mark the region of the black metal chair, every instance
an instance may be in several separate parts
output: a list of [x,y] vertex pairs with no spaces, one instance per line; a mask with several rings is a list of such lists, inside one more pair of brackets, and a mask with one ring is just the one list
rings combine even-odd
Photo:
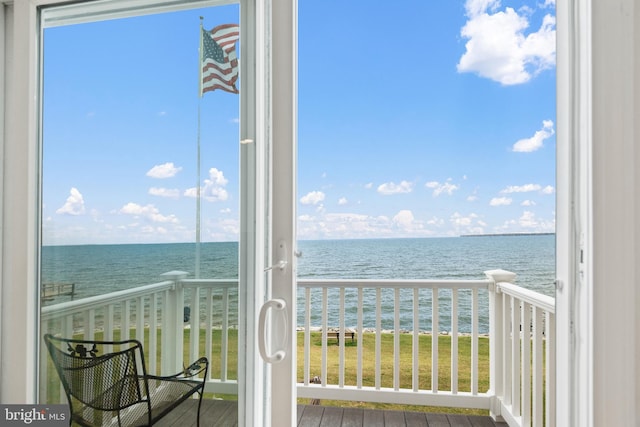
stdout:
[[202,357],[181,372],[170,376],[147,375],[141,343],[137,340],[115,341],[93,341],[78,339],[66,339],[47,334],[44,339],[66,393],[71,413],[70,423],[75,422],[83,426],[151,426],[195,393],[199,393],[197,421],[199,426],[201,402],[208,370],[208,361],[206,357]]

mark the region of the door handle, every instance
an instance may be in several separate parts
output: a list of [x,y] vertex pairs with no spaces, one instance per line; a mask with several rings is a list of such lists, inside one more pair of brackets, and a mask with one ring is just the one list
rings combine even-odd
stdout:
[[267,354],[266,347],[266,339],[265,335],[266,329],[266,317],[269,310],[271,309],[279,311],[284,311],[285,327],[283,328],[284,334],[284,345],[286,350],[289,337],[287,321],[286,323],[287,306],[285,301],[281,299],[271,299],[264,304],[261,309],[259,314],[258,333],[258,345],[260,354],[264,361],[271,364],[280,362],[286,357],[286,351],[283,349],[276,350],[273,354]]
[[279,260],[277,263],[271,266],[264,269],[264,273],[265,272],[272,270],[276,268],[280,270],[280,271],[284,271],[287,265],[288,265],[287,248],[285,241],[282,240],[278,242],[277,253],[276,255]]

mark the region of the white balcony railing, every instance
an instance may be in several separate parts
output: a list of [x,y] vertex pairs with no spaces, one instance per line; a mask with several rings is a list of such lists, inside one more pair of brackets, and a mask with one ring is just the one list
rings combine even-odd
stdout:
[[[171,272],[164,275],[168,280],[149,285],[44,307],[41,312],[41,335],[52,333],[67,336],[81,334],[88,339],[99,338],[106,341],[134,338],[143,342],[146,353],[157,357],[147,357],[148,371],[160,374],[169,374],[181,371],[185,362],[194,360],[205,354],[212,361],[205,391],[226,394],[237,394],[237,380],[229,375],[230,370],[235,371],[236,367],[228,363],[230,353],[237,350],[229,345],[229,334],[235,332],[236,323],[231,320],[232,293],[237,295],[238,280],[201,280],[185,279],[187,273]],[[41,346],[40,378],[47,378],[48,368],[46,350]],[[47,381],[40,381],[40,400],[45,402],[49,393]],[[189,320],[185,321],[184,307],[190,308]],[[214,344],[214,334],[217,338]]]
[[[300,280],[297,286],[304,289],[304,385],[297,388],[299,397],[391,403],[490,409],[491,395],[478,390],[478,343],[481,317],[488,320],[488,308],[482,315],[478,309],[480,299],[487,300],[490,280],[462,281],[416,281],[336,280],[322,281]],[[327,371],[329,341],[328,330],[335,326],[340,337],[345,337],[347,330],[354,330],[357,357],[355,383],[345,383],[345,361],[346,339],[339,340],[337,381],[332,383]],[[320,387],[310,383],[314,375],[310,364],[311,356],[312,302],[313,297],[320,316],[322,336],[321,348]],[[471,355],[470,389],[465,391],[458,390],[460,327],[470,335]],[[376,360],[372,384],[365,386],[363,378],[364,329],[373,331],[375,338],[375,354],[369,356]],[[450,367],[449,384],[439,384],[441,355],[440,344],[445,330],[451,349],[447,356]],[[411,334],[411,364],[401,364],[401,334]],[[393,358],[383,355],[381,349],[383,330],[393,333]],[[345,306],[357,307],[355,315],[356,324],[347,325],[345,319]],[[459,324],[460,303],[467,305],[465,312],[472,313],[464,324]],[[420,344],[420,335],[431,335],[430,348],[427,352]],[[392,378],[382,378],[383,363],[392,363]],[[430,388],[419,387],[421,372],[429,380]],[[401,377],[411,379],[408,385],[401,385]]]
[[[300,364],[304,372],[297,388],[298,397],[486,409],[496,418],[505,420],[510,426],[552,426],[555,414],[555,384],[554,299],[511,284],[515,275],[502,271],[493,271],[483,280],[446,281],[414,280],[298,280],[298,324],[303,342]],[[229,361],[237,359],[237,346],[228,344],[237,336],[237,281],[186,279],[186,272],[166,273],[166,281],[133,289],[44,307],[41,316],[42,333],[79,334],[92,339],[97,335],[106,340],[134,337],[143,341],[149,355],[148,370],[159,373],[179,372],[184,361],[207,355],[213,363],[207,381],[207,392],[237,394],[236,367]],[[488,345],[489,349],[489,382],[480,380],[487,370],[479,367],[479,344]],[[391,336],[393,355],[382,353],[382,343]],[[410,358],[402,354],[401,340],[410,340]],[[41,378],[47,378],[47,356],[41,356]],[[47,381],[41,381],[41,401],[47,401],[48,390]],[[375,341],[373,354],[366,353],[365,338]],[[470,341],[470,352],[461,351],[460,340]],[[373,372],[365,371],[365,360],[373,360]],[[346,353],[355,354],[355,365],[347,360]],[[320,345],[312,345],[312,337],[320,335]],[[184,307],[191,309],[188,321],[184,318]],[[353,332],[353,341],[345,340],[347,332]],[[321,384],[312,383],[313,376],[321,377]],[[470,369],[461,370],[463,357]],[[441,383],[440,377],[448,377],[447,383]],[[319,350],[321,362],[315,362]],[[344,374],[355,370],[355,375]]]

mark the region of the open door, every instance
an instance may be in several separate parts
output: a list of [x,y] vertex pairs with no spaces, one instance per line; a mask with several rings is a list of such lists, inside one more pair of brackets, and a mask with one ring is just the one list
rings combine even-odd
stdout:
[[[102,191],[82,194],[96,176],[126,175],[129,166],[138,162],[141,169],[156,164],[145,176],[153,178],[175,178],[183,167],[178,161],[159,164],[158,154],[176,158],[195,147],[195,132],[181,132],[177,121],[164,132],[176,132],[177,145],[150,136],[154,127],[126,114],[134,101],[138,110],[150,109],[155,116],[182,115],[195,126],[197,110],[197,179],[170,190],[169,185],[138,193],[139,200],[150,195],[158,197],[156,203],[129,201],[122,209],[110,211],[114,221],[130,215],[131,221],[119,227],[109,226],[112,252],[124,246],[156,243],[133,233],[144,231],[137,226],[144,221],[164,220],[164,227],[149,225],[146,230],[157,236],[178,231],[185,221],[179,211],[197,198],[195,279],[213,279],[199,263],[207,255],[200,249],[201,229],[214,214],[214,209],[202,210],[201,201],[218,197],[224,189],[207,187],[233,179],[238,183],[236,197],[238,299],[237,304],[237,370],[238,426],[294,426],[296,416],[295,375],[295,259],[293,253],[295,238],[295,81],[296,17],[295,0],[186,0],[112,0],[73,3],[51,0],[44,7],[32,9],[39,15],[41,88],[40,95],[42,167],[40,256],[43,260],[40,285],[75,262],[78,254],[91,255],[81,247],[74,256],[62,246],[105,246],[104,234],[83,232],[70,240],[65,240],[74,229],[90,230],[89,217],[99,218],[114,194],[128,194],[139,183],[133,177],[123,186],[104,186]],[[216,28],[232,25],[239,33],[227,52],[221,43],[220,56],[229,55],[226,74],[238,72],[238,79],[216,82],[224,91],[209,87],[220,100],[205,114],[212,95],[203,92],[203,73],[196,79],[205,54],[214,56],[218,45],[205,47]],[[182,86],[183,79],[163,73],[166,80],[154,83],[154,58],[174,54],[169,60],[176,63],[189,62],[188,68],[193,70],[193,84]],[[212,119],[218,118],[215,138],[231,141],[223,159],[209,155],[219,164],[224,161],[228,177],[199,151]],[[76,106],[84,102],[96,104],[88,119],[100,118],[105,134],[94,132],[80,120]],[[49,393],[46,355],[41,353],[40,401],[51,402],[58,398]],[[109,320],[96,335],[111,336],[129,334],[129,326]],[[133,315],[131,338],[146,338],[141,314],[151,310],[146,308]],[[43,303],[41,330],[54,333],[55,313]],[[119,79],[106,81],[95,78],[95,67],[114,65]],[[88,310],[81,329],[93,336],[96,322],[104,321]],[[167,92],[180,93],[170,112],[158,113],[167,97],[155,96]],[[67,202],[61,209],[48,199],[64,184]],[[149,27],[172,35],[163,42],[177,45],[174,51],[158,42]],[[83,68],[76,79],[60,78],[65,67]],[[175,321],[175,337],[179,340],[188,335],[179,319]],[[154,344],[164,356],[170,343],[163,338]],[[109,158],[115,162],[108,173],[98,174]],[[166,265],[175,265],[173,248],[168,248]],[[149,304],[167,304],[167,297],[157,296]],[[66,140],[84,140],[75,150]],[[148,296],[142,296],[133,305],[143,306]],[[86,67],[74,64],[86,54]],[[154,140],[145,155],[139,148]],[[121,86],[130,87],[133,95],[123,94]],[[104,208],[91,210],[89,205],[100,202]],[[69,182],[58,182],[64,169]],[[68,165],[71,158],[80,166],[75,170]],[[128,229],[128,234],[119,239],[119,230]],[[233,391],[233,385],[226,384],[223,393]],[[179,268],[193,272],[191,263]],[[133,269],[143,270],[149,266],[142,263]],[[203,237],[203,244],[211,241],[211,234]],[[115,36],[124,32],[130,35],[128,39]],[[226,135],[222,125],[234,128]],[[211,383],[208,391],[221,392]],[[84,183],[82,188],[73,187],[73,182]],[[200,177],[201,162],[207,173]],[[73,324],[63,332],[73,334]],[[182,300],[173,303],[182,310]],[[128,44],[141,46],[136,52]],[[101,94],[87,102],[92,93]]]

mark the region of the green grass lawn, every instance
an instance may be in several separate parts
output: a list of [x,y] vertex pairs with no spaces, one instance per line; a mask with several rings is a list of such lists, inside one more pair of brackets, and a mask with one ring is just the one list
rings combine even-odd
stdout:
[[[409,406],[359,402],[323,400],[322,404],[342,406],[409,410],[437,412],[469,413],[486,415],[488,411],[453,408],[435,408],[423,406]],[[458,392],[471,391],[471,337],[463,336],[458,338]],[[438,336],[438,390],[443,391],[451,390],[451,336]],[[375,333],[364,333],[362,339],[363,386],[375,386]],[[393,387],[393,376],[394,338],[393,334],[381,334],[381,387]],[[431,389],[431,351],[432,337],[428,335],[419,335],[419,381],[420,389]],[[403,333],[400,337],[400,388],[412,389],[412,377],[411,370],[406,368],[412,366],[412,335]],[[478,343],[479,358],[478,363],[478,392],[486,392],[489,386],[489,339],[481,336]],[[357,385],[357,343],[348,339],[345,343],[345,360],[344,381],[346,385]],[[327,351],[327,384],[337,384],[339,372],[339,347],[334,340],[329,340]],[[321,376],[322,336],[320,332],[311,332],[310,376]],[[210,361],[210,369],[214,377],[219,377],[221,369],[219,356],[221,347],[221,330],[213,330],[212,350],[208,355],[203,351],[197,356],[206,355]],[[230,329],[228,339],[228,379],[237,379],[237,330]],[[304,335],[300,331],[297,335],[297,370],[298,382],[304,382]],[[49,359],[48,382],[50,402],[57,400],[60,382]],[[190,329],[184,330],[184,360],[186,364],[198,357],[190,357],[188,344],[190,337]],[[204,349],[205,337],[205,330],[200,330],[200,349]],[[148,348],[148,330],[145,330],[144,349]],[[114,341],[120,338],[120,331],[114,331]],[[95,340],[103,339],[102,333],[96,333]],[[228,399],[237,399],[237,396],[217,396]],[[157,341],[160,348],[161,332],[158,331]],[[299,399],[299,403],[308,403],[308,399]],[[131,329],[130,337],[135,337],[135,330]],[[161,354],[157,354],[157,360],[159,365]]]

